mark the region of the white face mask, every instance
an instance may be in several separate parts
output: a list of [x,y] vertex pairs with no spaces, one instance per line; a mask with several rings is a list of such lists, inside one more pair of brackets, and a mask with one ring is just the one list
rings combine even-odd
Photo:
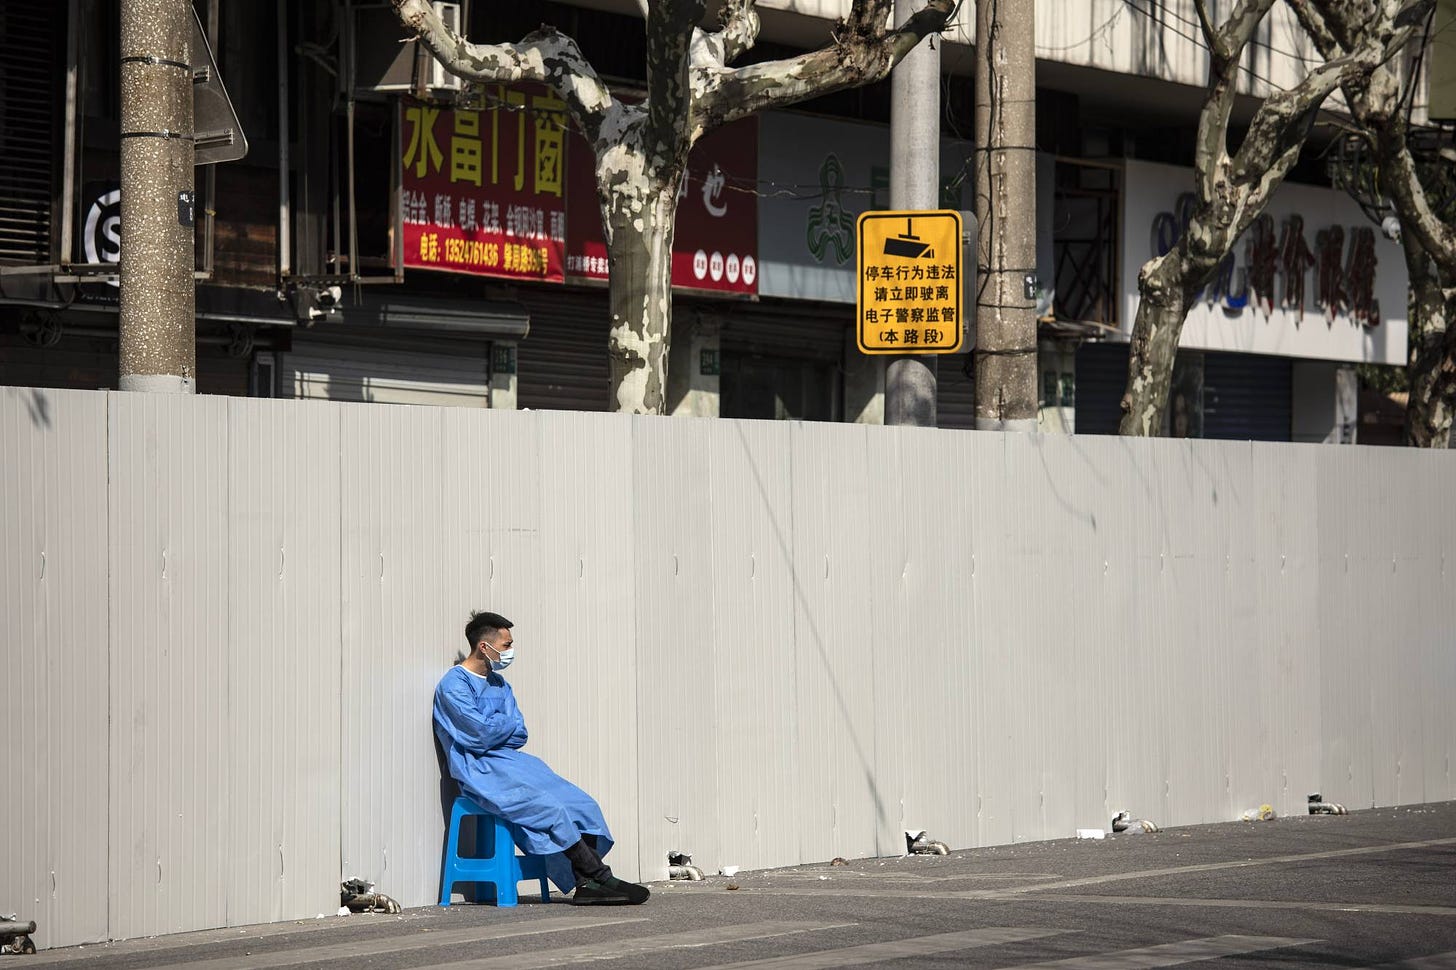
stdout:
[[491,650],[497,653],[499,660],[490,660],[490,666],[493,671],[500,671],[505,669],[510,666],[514,658],[514,647],[501,651],[496,652],[493,646]]

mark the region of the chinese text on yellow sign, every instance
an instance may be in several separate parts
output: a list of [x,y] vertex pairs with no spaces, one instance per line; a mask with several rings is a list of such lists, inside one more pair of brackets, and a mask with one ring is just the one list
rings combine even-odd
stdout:
[[926,354],[959,352],[963,337],[962,312],[963,303],[961,217],[955,210],[924,210],[920,211],[869,211],[860,215],[857,228],[858,274],[857,292],[858,342],[861,351],[868,354],[905,353]]

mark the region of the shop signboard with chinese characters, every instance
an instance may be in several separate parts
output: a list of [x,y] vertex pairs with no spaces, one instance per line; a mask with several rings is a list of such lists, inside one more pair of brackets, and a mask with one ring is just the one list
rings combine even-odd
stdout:
[[[752,295],[758,291],[757,118],[749,118],[707,133],[695,145],[688,158],[688,173],[679,193],[672,252],[672,284],[675,289],[706,291],[729,295]],[[600,210],[596,202],[596,180],[592,153],[583,138],[572,136],[569,156],[566,274],[572,280],[607,281],[608,275],[607,253]]]
[[[1365,217],[1357,204],[1341,191],[1286,182],[1275,192],[1262,214],[1236,243],[1222,265],[1198,295],[1181,332],[1179,346],[1184,349],[1240,352],[1337,361],[1404,364],[1407,356],[1406,275],[1402,250]],[[1186,225],[1192,208],[1192,170],[1128,159],[1126,166],[1122,238],[1122,289],[1124,330],[1129,332],[1139,303],[1138,274],[1148,260],[1169,251]]]
[[866,354],[947,354],[959,352],[963,341],[962,228],[960,212],[954,210],[866,211],[857,220],[858,285],[857,310],[859,349]]
[[[886,125],[814,117],[790,112],[769,112],[761,116],[759,143],[759,295],[854,304],[856,297],[855,229],[857,216],[864,211],[890,208],[890,132]],[[971,209],[969,161],[973,152],[968,141],[940,140],[940,209]]]
[[567,116],[564,103],[544,87],[507,88],[489,85],[481,109],[443,106],[405,98],[400,103],[401,190],[404,265],[408,268],[441,270],[515,279],[561,282],[564,278],[566,227]]

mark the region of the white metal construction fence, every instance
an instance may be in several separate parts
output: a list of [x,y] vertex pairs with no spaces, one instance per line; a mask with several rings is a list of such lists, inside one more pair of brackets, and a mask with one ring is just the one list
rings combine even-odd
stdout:
[[611,860],[624,875],[664,878],[668,850],[689,850],[702,866],[762,867],[903,852],[902,828],[921,828],[956,847],[1070,836],[1124,808],[1165,825],[1225,820],[1260,802],[1301,813],[1308,791],[1357,807],[1455,798],[1456,455],[1391,449],[992,434],[851,426],[423,408],[0,388],[0,751],[0,909],[38,920],[48,946],[307,916],[335,908],[340,877],[365,876],[409,906],[435,899],[441,849],[440,784],[429,724],[432,687],[461,647],[469,609],[490,608],[515,620],[520,660],[511,673],[532,731],[531,748],[600,798],[620,843]]

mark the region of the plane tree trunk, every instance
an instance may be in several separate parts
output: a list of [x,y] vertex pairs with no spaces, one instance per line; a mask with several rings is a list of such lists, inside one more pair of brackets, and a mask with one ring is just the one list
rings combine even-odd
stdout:
[[1408,290],[1409,360],[1407,368],[1409,391],[1405,428],[1406,443],[1419,447],[1448,448],[1456,400],[1456,333],[1451,327],[1456,291],[1444,291],[1437,277],[1436,269],[1418,238],[1403,234],[1402,241],[1409,278]]
[[660,175],[646,178],[642,184],[612,189],[603,203],[603,216],[608,248],[611,322],[609,340],[612,404],[614,411],[662,414],[665,408],[667,352],[670,340],[672,243],[678,195],[677,182]]

